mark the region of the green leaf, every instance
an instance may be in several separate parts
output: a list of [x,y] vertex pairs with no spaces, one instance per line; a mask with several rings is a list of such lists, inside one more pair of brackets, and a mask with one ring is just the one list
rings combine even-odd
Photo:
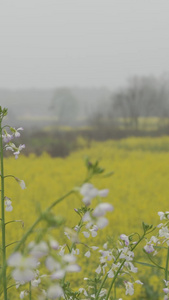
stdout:
[[142,224],[144,232],[145,233],[149,230],[153,228],[153,225],[149,225],[143,222],[142,223]]
[[134,263],[136,263],[149,267],[156,267],[156,266],[151,264],[142,262],[134,261]]
[[166,269],[162,267],[157,265],[154,265],[147,263],[135,261],[134,262],[148,267],[160,268],[159,269],[165,270]]
[[114,173],[114,171],[110,171],[112,172],[109,172],[103,175],[103,177],[106,177],[104,178],[112,176]]

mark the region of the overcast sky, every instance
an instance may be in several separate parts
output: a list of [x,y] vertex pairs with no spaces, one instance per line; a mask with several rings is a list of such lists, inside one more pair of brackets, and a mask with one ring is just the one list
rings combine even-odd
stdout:
[[169,71],[169,0],[69,0],[0,0],[0,88],[46,88],[62,86],[106,86],[113,89],[124,85],[129,77],[136,75],[151,75],[158,76]]

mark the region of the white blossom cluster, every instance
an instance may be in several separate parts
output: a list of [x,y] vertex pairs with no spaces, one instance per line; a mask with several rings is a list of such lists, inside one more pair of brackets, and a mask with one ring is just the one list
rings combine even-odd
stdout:
[[[131,282],[127,280],[123,280],[125,288],[126,288],[126,295],[133,295],[134,293],[134,285],[135,283],[140,284],[144,284],[139,280],[134,280],[132,273],[137,273],[138,269],[134,266],[132,262],[134,257],[134,252],[130,250],[131,246],[133,246],[128,244],[129,239],[127,235],[122,234],[120,238],[125,242],[126,240],[127,244],[127,247],[124,242],[120,242],[121,246],[124,246],[118,250],[114,249],[108,249],[108,243],[103,244],[103,249],[99,249],[99,247],[92,247],[91,246],[92,250],[96,250],[99,252],[100,256],[100,263],[98,267],[96,268],[95,272],[100,275],[101,275],[101,278],[106,275],[108,278],[113,279],[116,275],[117,271],[118,273],[118,277],[122,276],[122,279],[126,274],[131,277]],[[89,297],[87,290],[81,289],[79,290]],[[103,289],[106,296],[107,290]],[[94,299],[96,295],[93,295]],[[103,296],[103,300],[105,299]],[[101,292],[103,292],[102,289]]]
[[[28,282],[31,282],[32,287],[38,287],[43,278],[49,278],[52,283],[46,291],[42,289],[40,299],[46,299],[46,297],[50,299],[65,298],[63,288],[60,282],[63,281],[67,273],[74,272],[78,273],[81,269],[80,266],[76,263],[77,257],[80,251],[76,246],[79,242],[79,235],[81,228],[78,224],[73,229],[65,228],[65,234],[72,244],[71,251],[67,252],[67,245],[59,245],[59,243],[53,239],[48,243],[41,240],[38,244],[32,241],[28,246],[27,251],[27,255],[24,255],[19,252],[16,252],[11,255],[8,260],[8,265],[13,268],[11,275],[15,281],[17,286],[23,285]],[[90,235],[95,238],[98,230],[103,228],[108,224],[108,220],[105,217],[106,212],[113,210],[113,206],[108,203],[99,203],[94,209],[83,214],[82,222],[86,229],[83,234],[87,239]],[[91,204],[93,197],[106,197],[108,193],[108,190],[104,190],[100,191],[93,187],[91,183],[86,183],[80,188],[80,192],[83,197],[82,201],[84,204],[84,198],[89,200],[85,200],[85,205],[89,206]],[[39,273],[38,269],[43,260],[47,271],[45,275],[39,277]],[[88,259],[91,255],[91,251],[95,251],[99,248],[91,245],[85,255]],[[28,294],[28,290],[22,290],[20,294],[20,299],[23,299]],[[24,183],[15,178],[19,182],[22,187]],[[100,293],[103,294],[103,289]]]
[[[11,198],[10,198],[6,196],[4,197],[5,209],[7,212],[11,212],[13,209]],[[20,180],[19,178],[12,176],[12,177],[16,178],[15,179],[19,184],[21,188],[21,189],[25,189],[26,187],[24,180]]]
[[[95,238],[100,230],[104,228],[108,225],[108,220],[106,217],[106,212],[112,212],[114,208],[109,202],[101,202],[102,198],[107,197],[109,190],[105,189],[99,190],[90,183],[85,182],[81,187],[77,189],[82,197],[82,207],[74,210],[80,215],[80,222],[73,228],[65,228],[64,233],[68,240],[68,243],[61,245],[56,239],[49,236],[47,241],[42,239],[42,236],[38,235],[36,241],[30,242],[27,247],[23,244],[22,251],[13,252],[7,260],[5,258],[5,272],[6,270],[6,263],[11,269],[11,276],[15,283],[16,288],[20,290],[20,299],[25,299],[28,295],[30,300],[32,292],[36,289],[37,300],[44,300],[48,299],[53,300],[57,299],[74,300],[82,299],[83,300],[108,300],[113,285],[116,278],[127,276],[127,280],[123,280],[124,286],[126,291],[126,295],[134,295],[134,283],[143,284],[140,280],[136,280],[134,275],[138,270],[133,263],[135,243],[131,241],[130,236],[121,233],[118,247],[112,248],[106,242],[101,249],[98,246],[81,243],[80,233],[87,239],[90,237]],[[81,268],[77,262],[77,258],[80,252],[77,244],[83,244],[88,250],[83,254],[88,260],[93,254],[99,257],[99,263],[94,273],[94,280],[87,278],[83,278],[87,283],[87,287],[83,287],[74,292],[65,280],[67,273],[75,273],[80,272]],[[156,253],[155,246],[161,243],[166,243],[169,247],[169,232],[168,228],[169,212],[164,213],[160,212],[159,215],[161,220],[166,220],[165,224],[160,224],[158,236],[152,236],[143,249],[149,253],[153,252]],[[21,152],[25,147],[25,144],[17,146],[13,143],[13,139],[20,137],[20,132],[24,129],[21,127],[17,129],[9,126],[4,126],[2,137],[5,150],[12,151],[16,160]],[[98,166],[98,161],[94,164],[87,161],[88,170],[90,175],[88,179],[97,174],[101,174],[104,170]],[[4,196],[5,211],[10,212],[14,209],[10,197]],[[165,286],[164,290],[165,295],[164,300],[169,300],[169,281],[165,279]],[[6,175],[15,179],[22,189],[26,188],[25,182],[12,175]],[[7,114],[7,110],[2,110],[0,106],[1,118]],[[109,288],[105,288],[104,284],[107,279]],[[41,275],[39,270],[45,270],[45,273]],[[100,281],[100,287],[94,284]],[[32,234],[32,228],[27,232]],[[46,232],[47,232],[51,229],[49,225]],[[5,245],[2,249],[4,253]],[[21,241],[26,241],[22,238]]]
[[23,130],[23,128],[21,127],[17,129],[13,128],[14,127],[10,127],[10,129],[11,133],[9,134],[6,130],[6,129],[3,130],[3,134],[2,137],[3,141],[5,144],[5,149],[8,150],[12,151],[15,157],[15,159],[17,159],[19,154],[20,154],[21,150],[25,148],[25,144],[21,144],[17,147],[13,142],[10,142],[14,139],[12,138],[16,138],[20,137],[20,132],[18,132]]
[[[11,273],[12,278],[15,280],[17,289],[20,285],[24,285],[30,281],[33,288],[39,287],[40,292],[39,300],[46,299],[46,297],[50,299],[56,299],[62,297],[64,298],[64,292],[60,284],[60,280],[63,279],[66,273],[78,272],[81,270],[80,266],[76,263],[76,259],[75,252],[69,254],[65,253],[65,245],[61,247],[56,240],[52,239],[49,243],[42,241],[37,244],[35,242],[31,242],[28,246],[28,254],[26,255],[21,254],[21,252],[16,252],[11,255],[8,260],[8,266],[12,267],[13,269]],[[41,289],[40,290],[39,286],[43,279],[48,278],[52,283],[47,290]],[[46,269],[46,274],[40,276],[38,269],[41,263],[43,259]],[[24,299],[25,296],[29,294],[27,290],[23,290],[20,294],[20,299]]]
[[[7,129],[3,129],[3,133],[2,137],[3,141],[5,144],[5,146],[4,146],[6,150],[11,150],[15,156],[15,159],[17,159],[19,154],[20,154],[20,151],[25,148],[25,145],[19,145],[19,147],[18,147],[13,143],[10,141],[14,139],[12,138],[16,138],[20,137],[20,132],[18,132],[23,130],[23,128],[21,127],[17,129],[10,127],[11,134],[10,132],[10,134],[5,130]],[[13,209],[12,202],[10,198],[6,196],[4,197],[5,209],[6,211],[11,212]],[[17,182],[18,182],[22,189],[25,189],[26,187],[25,182],[14,176],[11,177],[14,177]]]
[[[152,235],[149,240],[148,238],[146,241],[146,245],[144,247],[145,252],[154,256],[156,256],[158,253],[158,248],[159,250],[166,245],[167,249],[169,246],[169,211],[163,212],[159,211],[161,212],[158,212],[158,215],[160,218],[161,223],[156,226],[157,230],[158,228],[158,232],[156,235]],[[165,279],[164,278],[165,287],[163,290],[165,294],[164,299],[165,300],[169,300],[169,281]]]
[[[142,284],[141,280],[134,280],[131,274],[137,272],[138,270],[133,264],[134,253],[130,248],[134,245],[129,242],[129,237],[124,234],[120,236],[121,243],[120,241],[121,248],[117,250],[113,249],[108,249],[108,243],[103,244],[103,250],[96,246],[88,246],[88,251],[84,254],[86,258],[90,258],[94,250],[100,254],[100,262],[98,266],[95,271],[95,274],[99,275],[101,280],[105,275],[110,279],[114,278],[118,271],[118,277],[126,274],[131,277],[131,282],[124,280],[124,285],[126,289],[126,295],[134,295],[134,283]],[[103,229],[108,224],[108,220],[105,217],[106,212],[113,211],[113,206],[105,201],[104,203],[100,203],[92,210],[87,211],[83,216],[82,219],[86,229],[82,231],[83,235],[87,238],[96,236],[99,229]],[[108,193],[108,189],[100,190],[96,189],[91,183],[86,183],[81,187],[80,192],[83,197],[82,201],[88,208],[91,204],[94,197],[106,197]],[[94,293],[91,296],[91,284],[90,283],[86,289],[80,287],[79,292],[89,299],[95,299],[98,295]],[[99,294],[99,298],[103,300],[106,299],[107,291],[105,288],[102,288]],[[81,231],[77,224],[75,230]],[[84,278],[84,280],[89,280],[88,278]]]
[[[97,231],[104,228],[104,227],[108,225],[108,221],[105,217],[106,212],[110,211],[111,212],[112,212],[114,208],[111,204],[107,203],[99,203],[93,210],[92,212],[88,211],[84,214],[82,219],[85,224],[87,231],[83,231],[83,233],[85,237],[89,237],[91,233],[92,237],[94,237],[97,235]],[[80,189],[80,193],[83,197],[82,202],[88,207],[92,204],[92,200],[96,197],[100,198],[101,197],[105,197],[107,196],[109,191],[108,189],[100,190],[96,189],[91,183],[84,183]]]

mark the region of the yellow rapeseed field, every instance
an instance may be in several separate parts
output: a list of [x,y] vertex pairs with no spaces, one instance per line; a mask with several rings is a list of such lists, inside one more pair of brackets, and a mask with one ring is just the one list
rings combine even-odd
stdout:
[[[25,229],[21,228],[21,223],[12,223],[7,225],[7,243],[20,239],[24,232],[32,223],[38,215],[38,204],[39,202],[42,210],[46,208],[55,200],[71,189],[72,187],[81,185],[86,175],[86,169],[84,163],[84,158],[87,154],[91,160],[100,159],[100,165],[105,168],[107,172],[114,171],[114,173],[111,177],[103,178],[101,176],[92,180],[92,182],[98,189],[108,188],[110,192],[105,201],[113,204],[115,212],[106,214],[109,220],[109,224],[95,239],[91,241],[92,245],[98,243],[101,245],[106,242],[107,236],[117,238],[122,233],[129,234],[133,232],[137,232],[141,233],[141,223],[143,221],[149,224],[156,224],[160,223],[157,211],[169,211],[169,137],[161,138],[132,138],[120,141],[92,142],[90,148],[85,148],[73,153],[68,157],[64,159],[60,158],[52,158],[45,153],[40,157],[36,157],[33,153],[29,157],[21,156],[16,161],[13,156],[5,159],[5,175],[11,174],[25,181],[27,188],[21,191],[20,187],[13,178],[6,178],[5,189],[5,196],[11,198],[13,205],[13,211],[6,213],[7,221],[14,220],[23,220],[25,225]],[[147,268],[140,271],[137,275],[145,283],[144,287],[137,287],[134,295],[130,299],[163,299],[163,294],[162,289],[164,286],[162,280],[165,276]],[[66,226],[72,227],[78,223],[78,217],[73,209],[81,206],[81,199],[73,195],[66,199],[56,207],[53,212],[66,218]],[[81,257],[82,271],[77,275],[76,283],[84,277],[88,277],[88,273],[95,270],[95,257],[87,258]],[[117,290],[117,297],[126,299],[129,297],[124,295],[124,291],[121,288]],[[60,235],[64,233],[58,229],[55,237],[58,241],[66,238]],[[141,246],[137,254],[139,258],[143,261]],[[13,246],[8,247],[8,255],[12,250]],[[75,280],[75,276],[71,277]]]

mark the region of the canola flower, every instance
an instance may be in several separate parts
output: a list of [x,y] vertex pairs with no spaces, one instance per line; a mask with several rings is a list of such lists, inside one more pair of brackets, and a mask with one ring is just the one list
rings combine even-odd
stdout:
[[[41,264],[40,259],[45,256],[47,256],[45,263],[46,267],[50,273],[50,279],[53,280],[63,279],[62,286],[58,283],[49,287],[45,293],[45,295],[51,299],[55,299],[66,296],[66,293],[71,294],[65,291],[64,284],[65,277],[67,272],[76,272],[80,271],[80,267],[76,263],[76,258],[75,254],[79,253],[78,249],[74,249],[75,241],[73,241],[68,254],[64,253],[64,246],[61,246],[59,253],[55,253],[53,258],[49,252],[49,248],[45,241],[41,240],[38,244],[32,242],[25,251],[28,252],[26,256],[18,251],[14,251],[6,261],[6,236],[4,203],[5,204],[7,212],[12,211],[13,207],[12,207],[10,198],[4,196],[4,179],[7,177],[14,177],[15,179],[20,185],[22,189],[26,188],[25,182],[12,175],[8,175],[4,176],[3,159],[3,151],[2,142],[5,142],[4,149],[14,152],[15,158],[16,159],[25,145],[20,145],[18,147],[10,141],[15,137],[19,137],[20,135],[19,131],[24,129],[20,128],[17,129],[10,127],[11,134],[7,132],[4,128],[10,126],[4,126],[1,130],[1,198],[2,220],[2,250],[3,254],[2,263],[2,270],[3,284],[4,300],[7,300],[7,274],[6,276],[7,265],[13,268],[11,275],[16,282],[16,286],[23,285],[29,281],[29,293],[27,290],[21,291],[20,298],[23,299],[28,293],[31,300],[32,291],[31,286],[37,287],[41,282],[40,278],[36,279],[37,267]],[[107,225],[107,221],[105,217],[103,217],[107,211],[112,211],[113,207],[107,203],[101,207],[100,204],[96,207],[90,219],[90,225],[88,224],[87,228],[94,231],[96,226],[101,229]],[[85,215],[87,207],[91,204],[91,200],[97,196],[107,196],[108,190],[99,191],[89,183],[84,183],[80,189],[81,194],[84,196],[83,201],[86,206],[81,211],[82,215]],[[7,114],[7,110],[0,107],[1,121],[2,123],[3,117]],[[20,246],[31,233],[32,227],[27,233],[25,238],[24,236],[16,249]],[[102,171],[96,164],[93,169],[93,174]],[[77,233],[79,233],[84,221],[82,217],[78,227]],[[55,202],[46,210],[47,214],[55,204]],[[44,217],[40,216],[34,224],[38,223]],[[84,255],[90,258],[90,250]],[[60,248],[58,244],[55,248],[55,252]],[[4,130],[4,134],[2,134],[2,130]],[[74,254],[71,253],[73,249]],[[68,239],[69,235],[67,235]]]
[[[65,254],[65,246],[59,246],[58,242],[54,241],[51,245],[51,241],[49,247],[43,240],[38,244],[31,242],[28,246],[29,253],[29,257],[24,257],[18,252],[16,252],[9,257],[8,261],[8,265],[14,268],[12,272],[12,276],[18,285],[18,281],[22,286],[27,282],[32,282],[33,286],[37,286],[42,282],[37,280],[35,285],[35,270],[40,262],[39,259],[45,256],[47,256],[45,263],[47,269],[50,273],[50,280],[59,280],[64,279],[67,273],[71,272],[78,272],[81,270],[80,266],[76,262],[76,257],[79,253],[79,248],[74,248],[76,244],[74,238],[72,241],[73,243],[71,247],[72,248],[69,254]],[[51,299],[56,299],[66,294],[64,290],[57,282],[57,285],[50,286],[45,295]],[[108,211],[112,211],[112,206],[107,203],[104,205],[104,209],[101,214],[99,207],[102,205],[96,206],[95,215],[94,213],[95,220],[106,213]],[[50,246],[55,250],[54,256],[51,256],[49,249]],[[20,293],[20,298],[27,294],[26,289]],[[90,256],[90,250],[84,255],[89,258]],[[78,226],[78,234],[80,231],[80,226],[78,225],[74,227],[77,228]],[[67,234],[68,239],[70,239],[69,234]],[[96,248],[93,245],[92,249]]]
[[[90,182],[85,181],[81,186],[73,190],[73,193],[79,193],[81,198],[81,207],[74,210],[81,219],[70,228],[64,228],[65,236],[68,240],[65,244],[61,244],[50,234],[48,241],[42,239],[46,229],[48,231],[55,226],[59,226],[62,222],[50,213],[56,201],[37,219],[37,223],[43,220],[47,222],[48,226],[40,232],[34,242],[25,245],[23,253],[17,250],[12,253],[8,260],[8,266],[12,268],[11,274],[17,288],[24,287],[28,282],[30,286],[20,292],[20,299],[24,299],[27,295],[30,299],[34,299],[33,293],[37,290],[36,299],[85,299],[93,299],[106,300],[110,299],[115,282],[121,278],[126,296],[133,296],[136,285],[143,286],[142,280],[136,279],[135,274],[139,271],[135,264],[135,249],[145,238],[146,244],[143,249],[153,263],[154,261],[149,255],[157,256],[159,247],[167,249],[169,236],[168,221],[168,212],[159,212],[160,219],[161,223],[155,227],[143,223],[143,234],[141,235],[135,232],[129,235],[125,233],[121,233],[115,246],[107,243],[97,245],[94,241],[100,234],[101,230],[108,225],[108,219],[104,216],[108,213],[113,211],[113,205],[107,202],[101,202],[103,198],[108,196],[108,189],[97,189],[90,181],[93,175],[103,173],[103,169],[99,168],[98,163],[88,165],[89,174],[87,177]],[[99,262],[93,276],[83,277],[87,285],[75,291],[72,290],[66,280],[70,273],[78,273],[81,269],[77,261],[81,251],[80,246],[85,246],[87,251],[81,254],[89,261],[92,257],[99,257]],[[168,280],[168,254],[165,267],[158,265],[155,261],[154,265],[164,271],[165,275],[163,292],[165,300],[169,299]],[[9,144],[9,149],[14,153],[16,159],[19,154],[13,147],[13,151],[10,148],[10,141],[14,138],[15,134],[4,133],[5,138],[4,142]],[[3,198],[7,213],[12,211],[11,199],[3,195]],[[20,185],[22,189],[26,188],[25,182],[13,176],[9,175],[9,177],[13,177]],[[36,223],[32,227],[22,239],[24,245],[27,238],[35,227]],[[40,274],[42,264],[46,269],[45,273],[41,275]],[[15,249],[19,249],[22,244],[21,241]],[[86,243],[84,239],[89,239],[89,235],[92,238]],[[152,232],[154,234],[148,238],[146,236]],[[1,178],[5,178],[2,171],[1,172]],[[6,290],[4,288],[4,296],[7,296]],[[154,233],[155,229],[159,232],[155,235]],[[21,134],[16,133],[16,138]],[[125,299],[124,296],[117,299]],[[8,135],[13,136],[10,140]],[[162,246],[166,243],[166,247]],[[4,264],[3,270],[6,268]],[[46,285],[46,289],[42,288]]]

